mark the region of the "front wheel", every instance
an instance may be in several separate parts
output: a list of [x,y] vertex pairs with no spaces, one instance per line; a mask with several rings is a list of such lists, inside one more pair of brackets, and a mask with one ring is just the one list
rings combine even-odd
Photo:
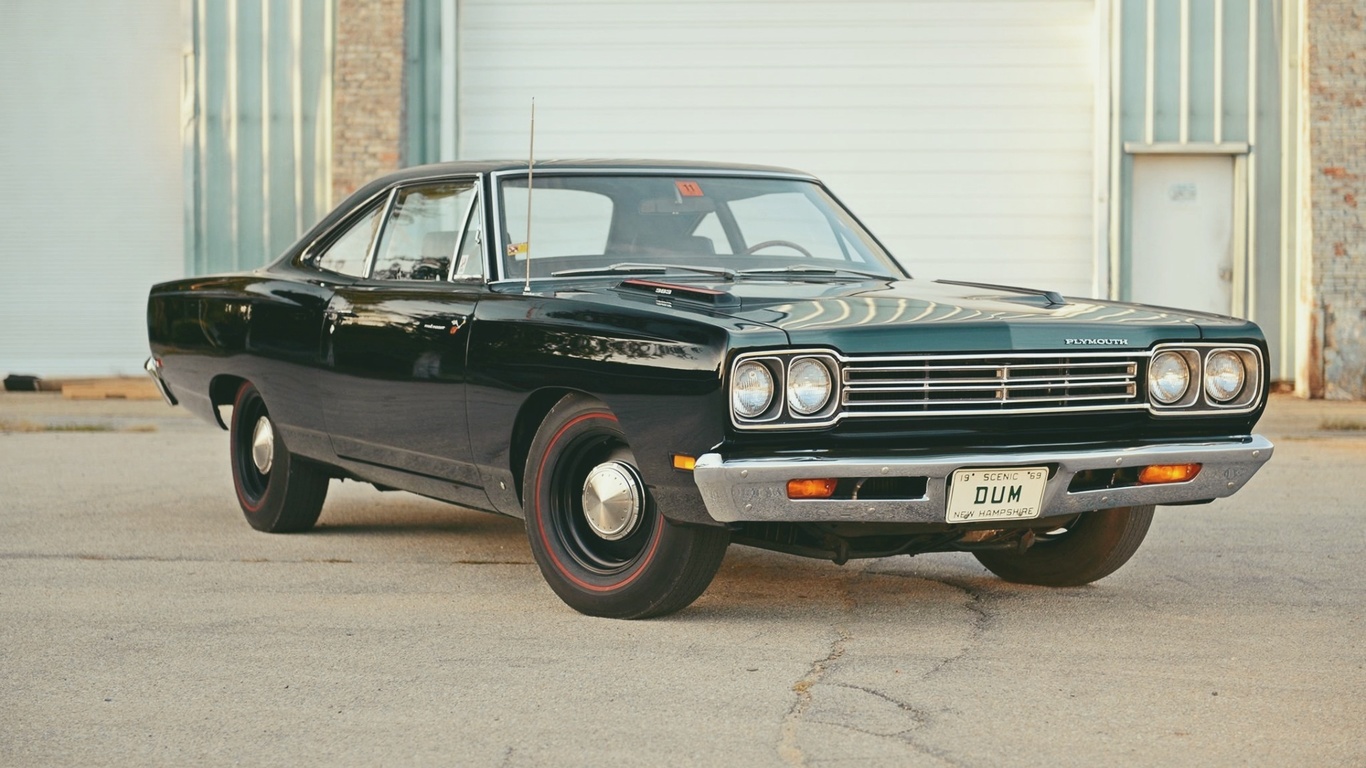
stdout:
[[668,614],[688,606],[707,588],[721,562],[730,537],[726,529],[675,524],[662,517],[636,467],[635,458],[614,415],[599,402],[580,395],[569,395],[555,405],[537,432],[529,452],[524,477],[526,525],[531,550],[548,584],[565,603],[584,614],[613,618],[634,619]]
[[1143,541],[1153,518],[1154,506],[1149,505],[1087,512],[1079,515],[1065,526],[1038,533],[1034,544],[1023,552],[1012,550],[982,550],[974,553],[981,564],[1004,580],[1017,583],[1059,587],[1080,586],[1100,579],[1112,573],[1128,561]]
[[320,467],[292,454],[277,431],[259,391],[250,382],[241,384],[235,399],[230,428],[230,449],[234,484],[239,503],[249,524],[257,530],[276,533],[300,532],[310,530],[318,519],[326,494],[330,478]]

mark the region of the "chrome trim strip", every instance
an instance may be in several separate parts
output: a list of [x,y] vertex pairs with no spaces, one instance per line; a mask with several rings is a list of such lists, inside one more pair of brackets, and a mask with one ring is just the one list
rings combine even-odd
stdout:
[[[1261,434],[1154,446],[1016,451],[983,451],[952,454],[915,453],[863,458],[840,458],[816,454],[728,460],[717,452],[699,456],[693,475],[710,515],[719,522],[760,521],[791,522],[878,522],[945,523],[949,479],[957,469],[974,467],[997,468],[1047,465],[1054,468],[1043,499],[1041,518],[1117,507],[1199,501],[1230,496],[1244,485],[1272,455],[1275,446]],[[925,497],[906,500],[789,500],[785,485],[790,479],[827,478],[926,477]],[[1069,492],[1068,488],[1078,471],[1179,463],[1202,463],[1202,470],[1194,479],[1181,483]],[[1002,527],[1028,525],[1027,521],[1001,522]]]
[[[1146,406],[1142,403],[1122,403],[1124,404],[1090,405],[1074,407],[1060,406],[1031,408],[1027,407],[1017,407],[1008,409],[984,410],[982,408],[912,412],[904,410],[896,411],[863,411],[845,414],[845,416],[859,419],[870,418],[919,418],[961,416],[1001,416],[1076,413],[1090,413],[1106,411],[1130,411],[1143,410]],[[1029,401],[1011,400],[1016,403]]]
[[387,229],[395,207],[400,187],[396,186],[391,188],[387,199],[382,208],[379,221],[371,241],[361,279],[369,279],[372,275],[379,248]]
[[1062,357],[1076,358],[1097,357],[1120,358],[1149,358],[1153,352],[1149,349],[1136,349],[1131,349],[1096,352],[1075,352],[1068,351],[1034,352],[1025,351],[1015,352],[992,351],[973,354],[927,354],[907,353],[895,355],[875,355],[851,357],[841,356],[845,360],[857,360],[863,362],[893,362],[909,360],[962,360],[981,361],[987,355],[1025,359],[1055,358]]
[[[464,242],[473,214],[482,195],[482,174],[478,174],[473,177],[473,186],[474,194],[461,219],[462,222],[451,260],[445,282],[453,282],[455,278],[455,272],[459,265],[459,256],[463,248]],[[464,180],[472,177],[453,177],[453,180]]]

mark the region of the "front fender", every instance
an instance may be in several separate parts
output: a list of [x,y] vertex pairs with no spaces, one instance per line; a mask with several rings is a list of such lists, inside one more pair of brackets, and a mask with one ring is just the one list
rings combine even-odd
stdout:
[[[494,505],[502,512],[521,516],[518,479],[523,469],[516,448],[519,417],[525,424],[528,407],[542,415],[547,408],[545,393],[583,392],[602,401],[616,416],[636,456],[643,479],[651,487],[666,517],[684,522],[710,522],[690,472],[673,469],[674,453],[698,456],[722,442],[728,420],[721,373],[735,330],[727,318],[710,318],[705,323],[681,314],[662,313],[634,305],[612,305],[547,297],[500,296],[481,300],[471,327],[468,402],[472,452]],[[770,343],[785,341],[783,333],[750,325],[747,333],[771,336]]]

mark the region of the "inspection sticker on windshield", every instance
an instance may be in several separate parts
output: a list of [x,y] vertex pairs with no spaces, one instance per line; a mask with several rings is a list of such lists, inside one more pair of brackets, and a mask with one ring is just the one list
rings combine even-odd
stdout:
[[697,181],[676,180],[675,184],[679,194],[684,197],[700,197],[705,195]]
[[953,473],[949,489],[946,522],[957,523],[998,520],[1032,519],[1039,516],[1044,493],[1047,486],[1048,470],[1045,466],[1019,468],[992,468],[960,469]]

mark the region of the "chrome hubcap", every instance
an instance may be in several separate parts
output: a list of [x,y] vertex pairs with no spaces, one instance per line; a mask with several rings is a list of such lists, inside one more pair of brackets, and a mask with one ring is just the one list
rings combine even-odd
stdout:
[[267,416],[262,416],[256,423],[253,433],[251,455],[257,470],[262,474],[268,474],[273,464],[274,440],[273,428]]
[[635,531],[642,516],[645,496],[642,482],[633,467],[619,461],[611,461],[596,466],[588,474],[585,480],[582,497],[584,515],[593,532],[605,540],[614,541],[625,538]]

